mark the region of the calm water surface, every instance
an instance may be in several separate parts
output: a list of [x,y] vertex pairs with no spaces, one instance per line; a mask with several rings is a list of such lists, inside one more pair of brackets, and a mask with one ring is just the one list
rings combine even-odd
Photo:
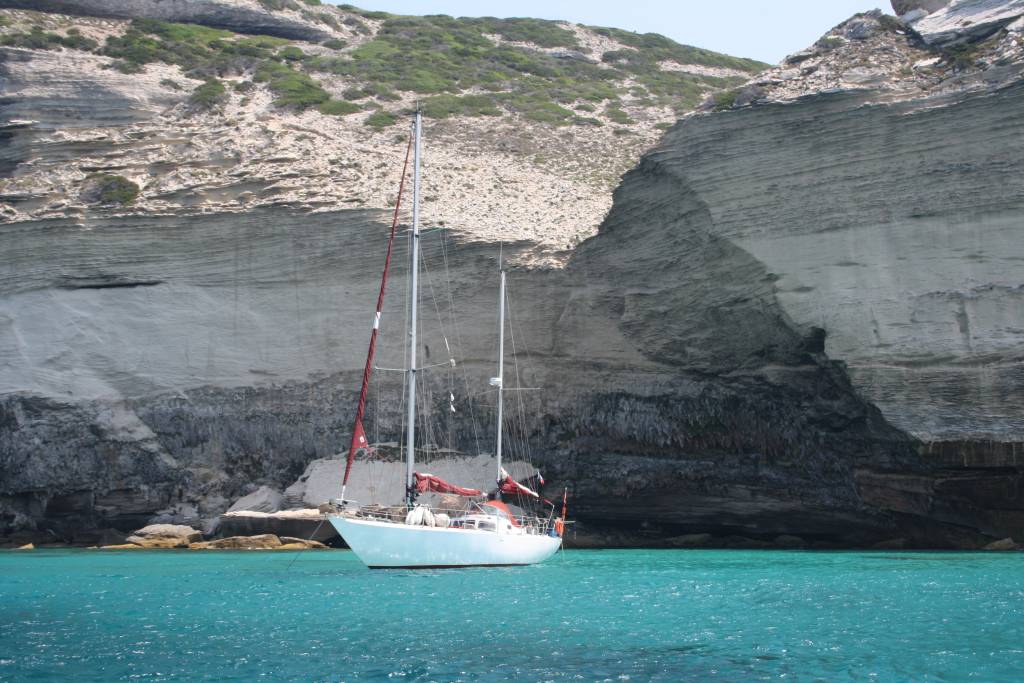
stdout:
[[289,568],[295,553],[45,550],[0,553],[0,680],[145,680],[494,681],[746,681],[751,680],[1024,681],[1024,554],[830,553],[713,551],[569,551],[543,565],[528,568],[410,572],[365,570],[350,552],[304,552]]

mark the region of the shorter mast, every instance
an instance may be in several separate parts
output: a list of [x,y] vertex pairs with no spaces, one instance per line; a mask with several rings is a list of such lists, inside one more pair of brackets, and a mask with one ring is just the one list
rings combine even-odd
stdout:
[[500,488],[503,477],[502,458],[503,432],[503,377],[504,355],[504,328],[505,306],[506,274],[503,268],[500,273],[498,344],[498,370],[497,377],[491,382],[497,386],[497,419],[496,442],[497,478],[499,483],[498,494],[500,499]]

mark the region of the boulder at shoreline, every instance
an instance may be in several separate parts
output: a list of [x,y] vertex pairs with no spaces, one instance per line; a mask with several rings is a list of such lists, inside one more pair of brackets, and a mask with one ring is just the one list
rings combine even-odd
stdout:
[[202,533],[194,528],[184,525],[162,524],[152,524],[136,531],[126,539],[127,543],[133,544],[147,548],[186,548],[191,543],[202,541]]

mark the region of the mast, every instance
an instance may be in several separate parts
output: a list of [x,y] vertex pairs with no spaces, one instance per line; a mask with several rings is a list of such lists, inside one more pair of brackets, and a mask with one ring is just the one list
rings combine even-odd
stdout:
[[[498,372],[494,382],[497,387],[497,419],[496,442],[497,479],[500,482],[502,478],[502,449],[503,427],[503,377],[504,355],[504,323],[505,305],[506,273],[502,268],[500,275],[498,347]],[[499,497],[500,495],[500,484],[499,482]]]
[[417,342],[418,269],[419,259],[419,218],[421,143],[421,111],[417,109],[414,121],[413,223],[411,240],[410,289],[409,342],[409,357],[407,373],[408,392],[407,405],[406,466],[406,503],[411,506],[413,502],[413,489],[415,458],[416,388]]
[[387,245],[387,249],[371,334],[357,409],[342,485],[340,502],[344,506],[347,486],[357,451],[369,447],[363,425],[370,379],[374,367],[373,363],[382,314],[385,293],[393,250],[410,155],[414,139],[410,136],[407,147]]

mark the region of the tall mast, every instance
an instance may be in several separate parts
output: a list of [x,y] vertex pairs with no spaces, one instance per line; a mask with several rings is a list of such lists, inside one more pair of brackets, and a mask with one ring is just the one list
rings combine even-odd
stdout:
[[503,377],[504,355],[504,325],[505,303],[506,277],[505,271],[501,269],[500,276],[498,346],[498,371],[496,379],[497,391],[497,418],[496,441],[497,476],[499,483],[502,478],[502,448],[503,426]]
[[413,221],[411,242],[410,287],[409,343],[407,417],[406,454],[406,500],[411,506],[414,474],[415,450],[417,338],[418,275],[419,253],[419,218],[421,139],[421,112],[417,109],[414,121],[414,164],[413,187]]
[[377,339],[380,328],[384,299],[399,217],[399,215],[413,140],[410,135],[407,147],[387,245],[387,249],[376,308],[376,312],[372,328],[359,399],[346,466],[343,478],[340,502],[344,506],[347,486],[357,451],[369,447],[363,425],[368,391],[372,372]]

